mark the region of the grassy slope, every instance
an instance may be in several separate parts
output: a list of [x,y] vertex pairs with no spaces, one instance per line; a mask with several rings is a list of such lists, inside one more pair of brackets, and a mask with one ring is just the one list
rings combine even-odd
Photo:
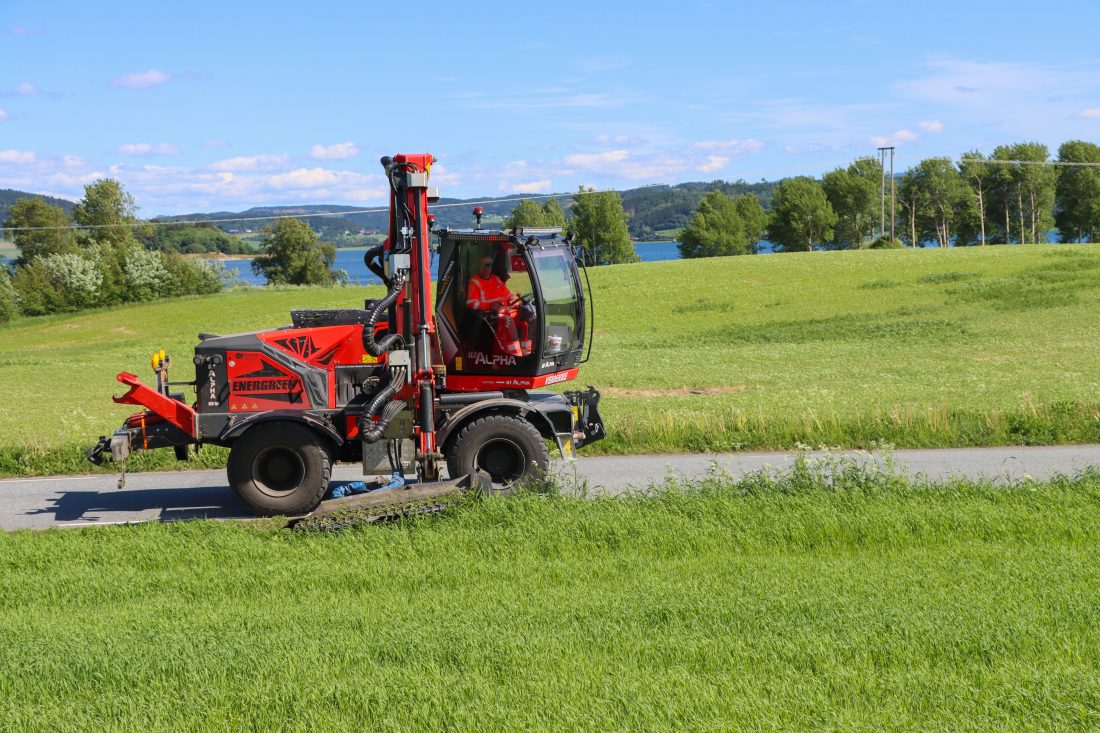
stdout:
[[[598,280],[597,354],[584,379],[605,388],[608,412],[614,419],[610,440],[596,447],[616,451],[792,446],[796,442],[867,446],[877,439],[908,446],[923,446],[1100,439],[1100,351],[1096,327],[1100,314],[1100,248],[1042,246],[946,250],[822,253],[644,264],[617,268]],[[723,387],[731,393],[644,397],[644,392],[686,387]]]
[[701,730],[760,729],[1062,730],[1100,727],[1100,476],[1015,488],[961,485],[916,489],[882,477],[834,476],[833,484],[804,473],[773,483],[757,478],[733,487],[716,480],[700,490],[642,499],[588,501],[537,497],[486,501],[442,518],[321,535],[302,535],[245,524],[195,523],[0,535],[0,730]]
[[[881,441],[907,446],[1100,441],[1100,365],[1096,326],[1100,312],[1100,249],[1085,245],[906,251],[815,253],[652,263],[596,269],[591,273],[596,295],[596,347],[581,379],[602,389],[610,437],[589,449],[598,452],[717,450],[792,446],[797,443],[866,446]],[[176,379],[191,377],[189,357],[199,330],[225,333],[282,324],[294,307],[348,307],[372,291],[365,289],[244,290],[206,298],[169,301],[72,316],[22,320],[0,330],[0,475],[81,469],[80,447],[113,430],[128,411],[109,402],[118,370],[147,374],[147,355],[161,346],[177,356]],[[205,459],[212,465],[223,459],[215,452]]]

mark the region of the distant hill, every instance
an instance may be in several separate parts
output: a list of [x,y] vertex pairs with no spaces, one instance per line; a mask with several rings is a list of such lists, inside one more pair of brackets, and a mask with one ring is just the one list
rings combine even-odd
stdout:
[[[731,196],[751,193],[758,197],[765,209],[770,209],[775,182],[747,183],[743,181],[728,182],[691,182],[673,186],[661,185],[625,190],[621,195],[629,220],[628,224],[631,235],[642,240],[658,237],[658,232],[664,233],[685,227],[699,202],[707,192],[718,189]],[[250,217],[295,216],[305,220],[326,239],[336,238],[347,230],[384,231],[387,226],[387,212],[349,213],[373,207],[358,207],[331,205],[302,205],[296,206],[256,207],[244,211],[199,213],[159,218],[174,221],[203,220],[225,221],[219,227],[228,231],[241,231],[260,228],[269,222],[263,221],[247,221]],[[474,222],[471,210],[475,202],[484,208],[484,224],[500,223],[524,197],[543,197],[545,194],[521,194],[496,197],[482,197],[471,199],[442,198],[431,207],[439,226],[470,227]],[[561,194],[560,203],[567,212],[573,206],[568,194]],[[322,213],[338,216],[315,216]]]
[[0,226],[8,217],[10,208],[18,199],[29,197],[42,199],[52,205],[58,206],[65,210],[67,214],[71,215],[76,202],[58,198],[9,189],[0,189]]
[[[775,182],[748,183],[744,181],[729,182],[718,180],[646,187],[625,190],[621,193],[631,235],[640,240],[667,238],[687,224],[702,197],[711,190],[720,190],[731,196],[750,193],[758,197],[765,209],[770,209]],[[214,220],[223,231],[237,233],[259,229],[269,224],[270,220],[247,220],[276,216],[294,216],[307,220],[325,242],[346,240],[345,233],[385,231],[387,224],[387,212],[353,213],[365,209],[377,209],[383,207],[327,205],[321,204],[255,207],[239,212],[223,211],[156,217],[157,221],[175,221]],[[533,193],[471,199],[442,198],[431,207],[439,226],[468,227],[473,225],[472,207],[475,201],[484,208],[484,223],[491,226],[500,223],[524,197],[542,197]],[[6,219],[11,205],[20,198],[37,195],[9,189],[0,189],[0,224]],[[59,206],[71,215],[75,202],[41,195],[49,203]],[[567,212],[573,206],[568,194],[561,194],[560,203]]]

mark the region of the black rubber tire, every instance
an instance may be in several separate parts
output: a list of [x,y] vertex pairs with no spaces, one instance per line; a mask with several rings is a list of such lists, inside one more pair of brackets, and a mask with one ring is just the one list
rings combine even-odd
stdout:
[[542,435],[531,423],[521,418],[507,415],[491,415],[471,421],[449,442],[446,456],[449,474],[453,479],[477,471],[483,471],[491,477],[494,487],[503,490],[541,479],[549,467],[549,454]]
[[252,427],[234,442],[229,455],[227,471],[229,482],[238,495],[257,515],[268,516],[305,514],[315,509],[327,491],[331,472],[331,454],[325,440],[309,427],[289,422],[267,422]]

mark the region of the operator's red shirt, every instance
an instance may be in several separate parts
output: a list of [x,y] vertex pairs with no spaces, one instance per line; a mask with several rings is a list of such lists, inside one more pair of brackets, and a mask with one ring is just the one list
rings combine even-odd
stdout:
[[472,310],[487,311],[491,310],[494,305],[501,304],[511,296],[511,292],[500,278],[492,273],[487,279],[476,275],[470,278],[468,282],[467,299],[467,307]]

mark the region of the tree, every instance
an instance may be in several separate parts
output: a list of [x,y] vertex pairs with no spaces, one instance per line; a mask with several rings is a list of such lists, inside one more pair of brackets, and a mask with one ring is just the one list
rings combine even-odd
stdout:
[[559,226],[564,227],[566,222],[565,218],[565,214],[556,198],[549,198],[543,204],[543,219],[546,223],[545,226],[552,227]]
[[24,264],[39,256],[55,254],[75,253],[78,249],[74,232],[70,227],[72,223],[65,211],[59,207],[51,205],[41,199],[28,197],[17,200],[11,207],[4,226],[8,228],[32,227],[37,229],[29,231],[13,231],[10,236],[20,251],[20,257],[17,264]]
[[922,161],[908,174],[917,199],[916,216],[916,226],[921,239],[934,239],[941,248],[950,246],[955,225],[960,222],[962,216],[972,210],[973,194],[949,158],[930,158]]
[[540,206],[532,200],[523,200],[515,207],[510,215],[504,219],[503,228],[507,229],[521,227],[544,227],[565,226],[565,220],[564,213],[555,199],[550,199]]
[[322,245],[318,244],[316,236],[308,224],[301,220],[292,218],[284,218],[276,221],[261,242],[261,254],[253,261],[252,266],[254,272],[265,277],[270,284],[329,285],[334,282],[334,275],[330,268],[335,256],[335,250],[330,245],[327,253]]
[[107,178],[98,180],[86,186],[84,196],[74,207],[73,216],[77,223],[85,228],[78,233],[78,242],[89,251],[93,251],[102,275],[100,304],[114,304],[131,299],[126,288],[126,261],[131,250],[137,246],[136,229],[141,226],[136,214],[137,208],[133,196],[127,193],[119,181]]
[[900,237],[912,247],[917,248],[921,246],[921,241],[917,228],[917,222],[920,205],[920,193],[915,183],[915,177],[911,169],[898,179],[897,188],[897,203],[905,218],[905,231]]
[[136,215],[137,207],[133,196],[127,192],[119,181],[108,178],[98,180],[85,187],[85,196],[74,206],[73,217],[79,225],[89,228],[81,232],[80,237],[87,246],[93,243],[106,244],[125,249],[135,243],[134,229],[140,224]]
[[752,194],[744,194],[737,197],[734,201],[737,212],[740,217],[752,254],[758,253],[759,243],[767,228],[768,218],[764,209],[756,195]]
[[802,176],[783,180],[777,186],[774,194],[772,215],[768,227],[768,238],[784,251],[812,251],[815,244],[821,245],[836,224],[837,217],[827,199],[820,183],[813,178]]
[[983,154],[977,151],[970,151],[962,155],[958,167],[963,178],[974,192],[976,204],[976,213],[979,223],[979,242],[982,246],[987,243],[986,229],[986,214],[988,203],[988,197],[987,192],[995,177],[990,165]]
[[1015,220],[1016,238],[1019,243],[1036,242],[1054,225],[1053,212],[1057,175],[1052,166],[1046,165],[1049,155],[1047,147],[1039,143],[1020,143],[1015,145],[997,146],[990,159],[1001,162],[997,167],[995,200],[997,208],[1004,214],[1004,238],[1006,242],[1012,240],[1013,220]]
[[876,223],[880,218],[882,165],[879,161],[869,158],[855,160],[847,169],[839,168],[825,175],[821,181],[825,194],[837,217],[834,229],[833,244],[839,248],[858,248],[865,239],[873,235]]
[[[694,258],[750,254],[756,239],[751,241],[747,229],[736,204],[730,197],[718,191],[712,191],[704,196],[687,227],[682,231],[678,248],[683,258]],[[756,197],[748,196],[754,201]]]
[[1083,141],[1069,141],[1059,146],[1058,161],[1064,163],[1083,163],[1091,165],[1081,166],[1066,165],[1060,167],[1056,186],[1055,221],[1060,233],[1060,241],[1093,242],[1100,241],[1100,145]]
[[581,187],[575,196],[569,228],[576,238],[576,243],[586,251],[590,262],[598,265],[626,263],[639,261],[627,229],[627,218],[618,192],[598,192]]

